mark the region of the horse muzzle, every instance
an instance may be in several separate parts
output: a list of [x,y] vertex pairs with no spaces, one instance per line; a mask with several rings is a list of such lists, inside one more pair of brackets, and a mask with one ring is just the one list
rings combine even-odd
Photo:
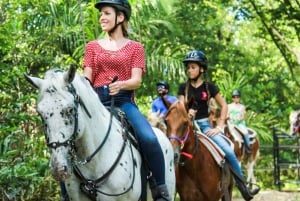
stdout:
[[72,172],[71,168],[69,168],[66,166],[58,166],[60,167],[51,168],[51,173],[54,179],[58,181],[63,181],[69,177],[71,176]]
[[72,172],[72,168],[71,161],[67,159],[64,159],[60,157],[56,157],[53,155],[51,156],[50,165],[51,173],[54,178],[55,179],[60,181],[64,181],[66,179],[71,176]]

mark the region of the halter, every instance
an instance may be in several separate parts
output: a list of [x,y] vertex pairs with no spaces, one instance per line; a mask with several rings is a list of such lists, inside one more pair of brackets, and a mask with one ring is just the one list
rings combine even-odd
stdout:
[[[182,155],[189,159],[193,159],[193,156],[197,153],[198,149],[198,140],[195,134],[195,144],[194,149],[192,154],[182,151],[183,147],[184,149],[185,144],[190,136],[191,131],[191,127],[193,126],[191,122],[189,122],[187,129],[187,131],[183,138],[178,137],[176,134],[172,134],[167,138],[172,139],[173,139],[177,141],[181,146],[180,145],[181,155]],[[182,167],[185,163],[185,161],[181,163]]]

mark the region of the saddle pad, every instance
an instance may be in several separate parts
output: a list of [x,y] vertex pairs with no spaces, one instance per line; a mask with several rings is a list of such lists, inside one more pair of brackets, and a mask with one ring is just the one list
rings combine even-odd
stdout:
[[234,140],[239,142],[240,144],[243,143],[243,137],[240,132],[237,131],[239,131],[235,125],[228,121],[227,124],[230,134],[233,136]]
[[197,133],[198,137],[198,138],[203,145],[209,150],[216,162],[220,167],[224,167],[223,166],[225,162],[225,154],[212,140],[202,133]]
[[[236,142],[237,140],[240,144],[241,147],[241,143],[245,142],[244,141],[244,139],[242,135],[244,135],[244,133],[239,127],[235,125],[230,122],[227,122],[227,126],[228,124],[229,131],[233,137]],[[247,128],[249,137],[250,139],[250,144],[253,144],[256,140],[257,132],[250,128]]]

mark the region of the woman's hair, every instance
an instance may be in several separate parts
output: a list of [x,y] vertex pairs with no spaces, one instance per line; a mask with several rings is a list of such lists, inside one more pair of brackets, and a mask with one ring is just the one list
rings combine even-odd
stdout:
[[124,19],[124,20],[121,25],[122,30],[124,37],[128,38],[129,34],[128,33],[128,23],[127,19]]

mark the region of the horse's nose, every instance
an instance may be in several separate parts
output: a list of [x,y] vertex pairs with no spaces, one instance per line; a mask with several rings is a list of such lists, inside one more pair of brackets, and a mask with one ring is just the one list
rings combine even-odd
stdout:
[[51,170],[52,175],[56,180],[60,181],[64,181],[70,174],[70,169],[65,165],[61,166],[57,166],[56,168],[52,168],[52,172]]

